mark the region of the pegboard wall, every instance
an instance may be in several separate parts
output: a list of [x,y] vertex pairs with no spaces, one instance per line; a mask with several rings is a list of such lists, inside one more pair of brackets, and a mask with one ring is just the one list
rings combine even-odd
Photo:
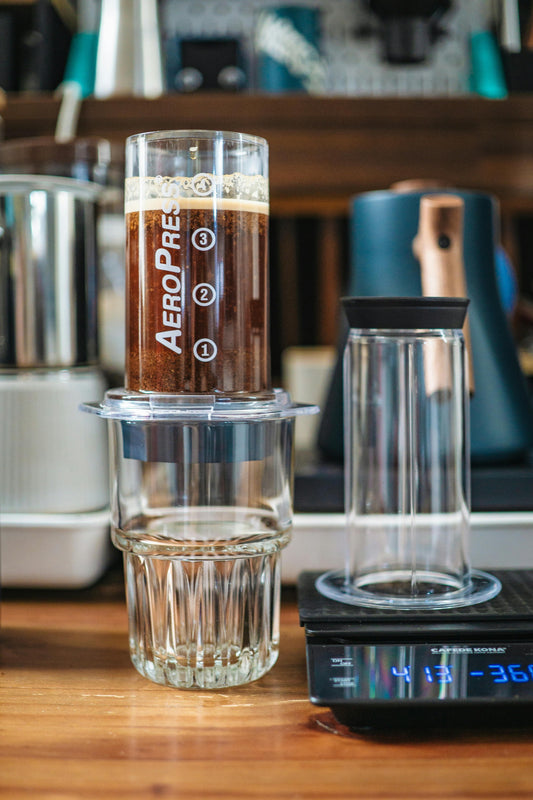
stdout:
[[[469,71],[469,35],[484,29],[490,24],[493,7],[491,0],[457,0],[442,19],[441,26],[446,32],[434,45],[426,62],[420,65],[394,66],[384,62],[378,36],[361,36],[362,29],[376,28],[376,18],[365,6],[362,0],[316,0],[312,3],[301,0],[292,0],[291,5],[313,6],[321,11],[321,47],[327,70],[327,90],[329,94],[356,96],[455,96],[468,93]],[[254,33],[259,13],[266,8],[280,4],[275,0],[163,0],[161,7],[161,22],[164,37],[236,37],[240,39],[250,78],[249,87],[254,89]]]

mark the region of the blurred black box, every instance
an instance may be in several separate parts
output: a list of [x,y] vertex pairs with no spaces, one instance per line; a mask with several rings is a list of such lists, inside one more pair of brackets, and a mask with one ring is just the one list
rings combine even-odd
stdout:
[[503,48],[500,52],[507,88],[510,93],[529,92],[533,91],[533,50],[525,49],[518,52],[511,52]]
[[170,40],[167,46],[167,80],[169,90],[185,92],[222,90],[223,91],[240,91],[248,85],[247,71],[244,63],[241,44],[237,38],[176,38]]
[[15,92],[54,91],[62,81],[73,33],[59,12],[50,0],[38,0],[27,4],[14,3],[0,4],[0,87],[6,91]]

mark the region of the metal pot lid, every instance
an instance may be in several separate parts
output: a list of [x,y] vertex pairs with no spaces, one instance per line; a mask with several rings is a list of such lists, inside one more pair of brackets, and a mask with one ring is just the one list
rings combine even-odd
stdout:
[[6,174],[0,176],[0,195],[13,194],[28,194],[34,191],[44,191],[53,193],[66,192],[88,200],[95,200],[103,193],[103,187],[98,184],[82,180],[44,175]]

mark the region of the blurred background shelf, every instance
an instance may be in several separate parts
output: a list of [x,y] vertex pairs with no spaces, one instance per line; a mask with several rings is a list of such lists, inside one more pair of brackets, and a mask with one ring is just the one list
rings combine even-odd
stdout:
[[[529,211],[533,203],[533,95],[522,95],[494,101],[472,97],[445,99],[408,98],[372,99],[286,95],[199,93],[191,95],[170,94],[154,100],[128,97],[105,100],[87,99],[82,105],[78,135],[101,135],[120,142],[133,133],[146,130],[181,128],[226,128],[265,136],[270,144],[273,213],[337,215],[346,212],[349,198],[356,193],[386,187],[403,178],[430,177],[467,188],[496,192],[506,210]],[[60,103],[53,95],[8,95],[4,116],[5,138],[53,134]]]
[[[280,374],[282,351],[292,345],[334,345],[338,339],[339,319],[338,299],[344,291],[348,263],[350,198],[361,192],[383,189],[403,179],[428,178],[465,189],[475,189],[494,194],[501,204],[501,239],[516,268],[521,296],[526,302],[519,307],[527,309],[533,296],[530,223],[533,212],[533,94],[522,94],[495,101],[472,96],[449,98],[376,98],[320,97],[298,94],[215,93],[201,92],[193,94],[168,94],[156,99],[121,97],[105,100],[87,98],[82,105],[78,128],[78,136],[103,136],[122,144],[128,135],[141,131],[180,128],[238,130],[267,137],[270,147],[271,208],[273,218],[271,244],[272,282],[272,323],[274,372]],[[3,114],[5,139],[54,134],[60,100],[51,93],[20,94],[8,94]],[[518,327],[530,317],[519,310]]]

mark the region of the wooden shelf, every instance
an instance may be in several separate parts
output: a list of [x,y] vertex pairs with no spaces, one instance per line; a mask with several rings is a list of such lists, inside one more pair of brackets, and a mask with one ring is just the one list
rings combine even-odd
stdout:
[[[298,320],[308,312],[295,310],[299,302],[301,261],[304,249],[293,218],[318,217],[313,243],[317,264],[316,293],[320,298],[314,343],[335,344],[338,326],[338,301],[346,271],[345,236],[340,222],[349,214],[350,199],[360,192],[385,189],[398,180],[418,178],[436,179],[448,185],[494,193],[501,202],[504,244],[521,270],[514,220],[519,215],[533,215],[533,95],[516,96],[499,102],[475,97],[445,99],[360,99],[341,97],[320,98],[300,95],[277,95],[200,93],[192,95],[171,94],[155,100],[125,97],[104,101],[91,98],[83,102],[78,127],[79,136],[103,136],[123,145],[127,136],[141,131],[173,129],[216,129],[237,130],[264,136],[270,144],[271,211],[279,222],[277,243],[272,253],[273,271],[283,276],[274,302],[281,321],[278,351],[291,344],[309,343]],[[54,134],[60,99],[51,95],[9,95],[3,113],[6,139]]]
[[[143,130],[197,128],[241,130],[266,137],[270,145],[271,183],[273,210],[290,213],[333,215],[346,213],[350,197],[358,192],[388,187],[393,181],[417,177],[434,178],[457,186],[495,192],[505,204],[529,211],[533,205],[533,95],[516,96],[500,102],[471,97],[452,99],[359,99],[339,97],[321,98],[298,95],[197,94],[191,95],[171,94],[155,100],[127,97],[103,101],[90,98],[83,103],[79,123],[79,136],[101,135],[123,143],[127,136]],[[53,134],[60,101],[51,95],[8,95],[4,116],[6,138]]]

